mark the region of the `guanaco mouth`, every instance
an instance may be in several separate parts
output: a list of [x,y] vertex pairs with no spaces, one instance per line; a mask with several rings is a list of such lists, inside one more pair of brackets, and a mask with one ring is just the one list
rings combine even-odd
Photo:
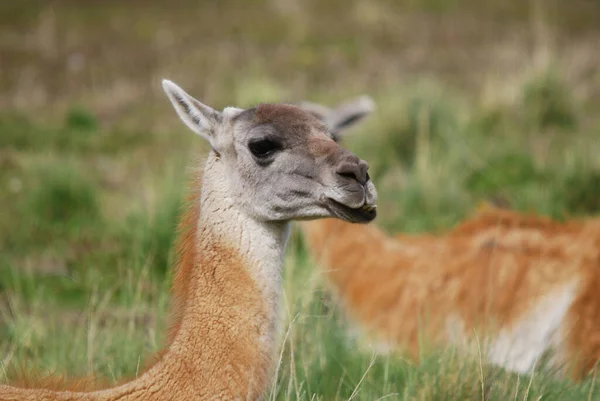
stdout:
[[357,208],[352,208],[331,198],[327,198],[330,208],[335,216],[347,221],[360,223],[361,222],[370,222],[376,217],[377,213],[377,206],[373,204],[369,204],[365,203],[361,206]]

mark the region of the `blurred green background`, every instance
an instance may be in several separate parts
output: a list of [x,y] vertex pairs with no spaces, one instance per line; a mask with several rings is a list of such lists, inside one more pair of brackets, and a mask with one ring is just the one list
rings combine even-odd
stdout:
[[[442,231],[470,214],[483,200],[559,218],[599,214],[600,202],[600,3],[592,0],[488,0],[370,0],[135,1],[131,0],[27,1],[0,3],[0,382],[8,382],[21,363],[35,370],[81,375],[92,373],[111,382],[135,373],[164,339],[173,238],[190,164],[207,149],[178,120],[161,89],[159,80],[166,76],[212,107],[250,106],[258,102],[310,100],[330,105],[364,93],[374,97],[378,110],[347,137],[346,145],[367,162],[380,194],[378,224],[391,232]],[[576,385],[541,370],[533,377],[519,377],[458,354],[453,350],[424,350],[421,364],[396,356],[375,356],[363,338],[351,335],[338,307],[331,301],[320,273],[306,256],[299,233],[294,233],[286,264],[285,328],[281,365],[268,399],[286,400],[409,399],[413,400],[600,399],[594,377]]]

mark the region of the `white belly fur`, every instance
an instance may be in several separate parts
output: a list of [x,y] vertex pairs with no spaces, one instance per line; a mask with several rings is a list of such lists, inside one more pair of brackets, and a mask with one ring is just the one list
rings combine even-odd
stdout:
[[487,354],[487,358],[489,362],[503,367],[509,370],[521,373],[530,373],[534,368],[541,357],[547,352],[551,352],[554,364],[559,363],[561,359],[560,350],[564,337],[562,328],[565,317],[576,296],[577,281],[573,281],[558,288],[546,295],[530,310],[522,315],[511,327],[500,330],[496,337],[491,339]]

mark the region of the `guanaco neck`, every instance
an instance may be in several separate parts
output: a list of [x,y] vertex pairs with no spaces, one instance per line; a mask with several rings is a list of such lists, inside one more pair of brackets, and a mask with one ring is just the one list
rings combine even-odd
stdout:
[[229,189],[223,179],[229,175],[221,160],[212,151],[206,163],[201,196],[201,210],[198,224],[197,245],[197,267],[190,273],[188,293],[183,312],[181,326],[165,358],[165,363],[182,364],[185,360],[195,373],[191,375],[203,398],[225,391],[227,398],[256,399],[267,384],[276,347],[277,320],[281,285],[281,268],[289,232],[289,222],[265,222],[254,219],[236,207],[234,200],[229,197]]
[[195,267],[189,272],[186,297],[182,307],[181,322],[169,348],[161,359],[140,377],[121,386],[90,393],[54,392],[43,390],[17,389],[0,385],[0,400],[104,400],[108,401],[143,400],[255,400],[261,396],[268,384],[276,349],[277,320],[281,283],[281,268],[289,231],[289,223],[272,223],[259,221],[250,217],[236,207],[223,180],[228,176],[224,165],[212,151],[206,162],[202,184],[200,213],[197,226]]

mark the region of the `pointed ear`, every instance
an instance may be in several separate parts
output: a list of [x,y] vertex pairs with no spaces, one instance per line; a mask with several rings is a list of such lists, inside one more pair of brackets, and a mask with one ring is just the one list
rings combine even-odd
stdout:
[[364,95],[349,101],[341,103],[332,109],[322,105],[305,101],[298,104],[300,107],[309,112],[326,124],[334,140],[339,143],[342,132],[350,128],[374,111],[375,107],[374,101],[368,96]]
[[354,99],[340,104],[335,107],[328,117],[327,124],[334,135],[339,135],[344,131],[352,127],[375,110],[375,103],[369,96],[364,95]]
[[218,150],[216,146],[216,135],[217,129],[222,121],[222,114],[203,104],[188,94],[176,84],[169,80],[163,79],[162,84],[164,90],[180,118],[190,129],[205,139],[209,141],[214,150]]

